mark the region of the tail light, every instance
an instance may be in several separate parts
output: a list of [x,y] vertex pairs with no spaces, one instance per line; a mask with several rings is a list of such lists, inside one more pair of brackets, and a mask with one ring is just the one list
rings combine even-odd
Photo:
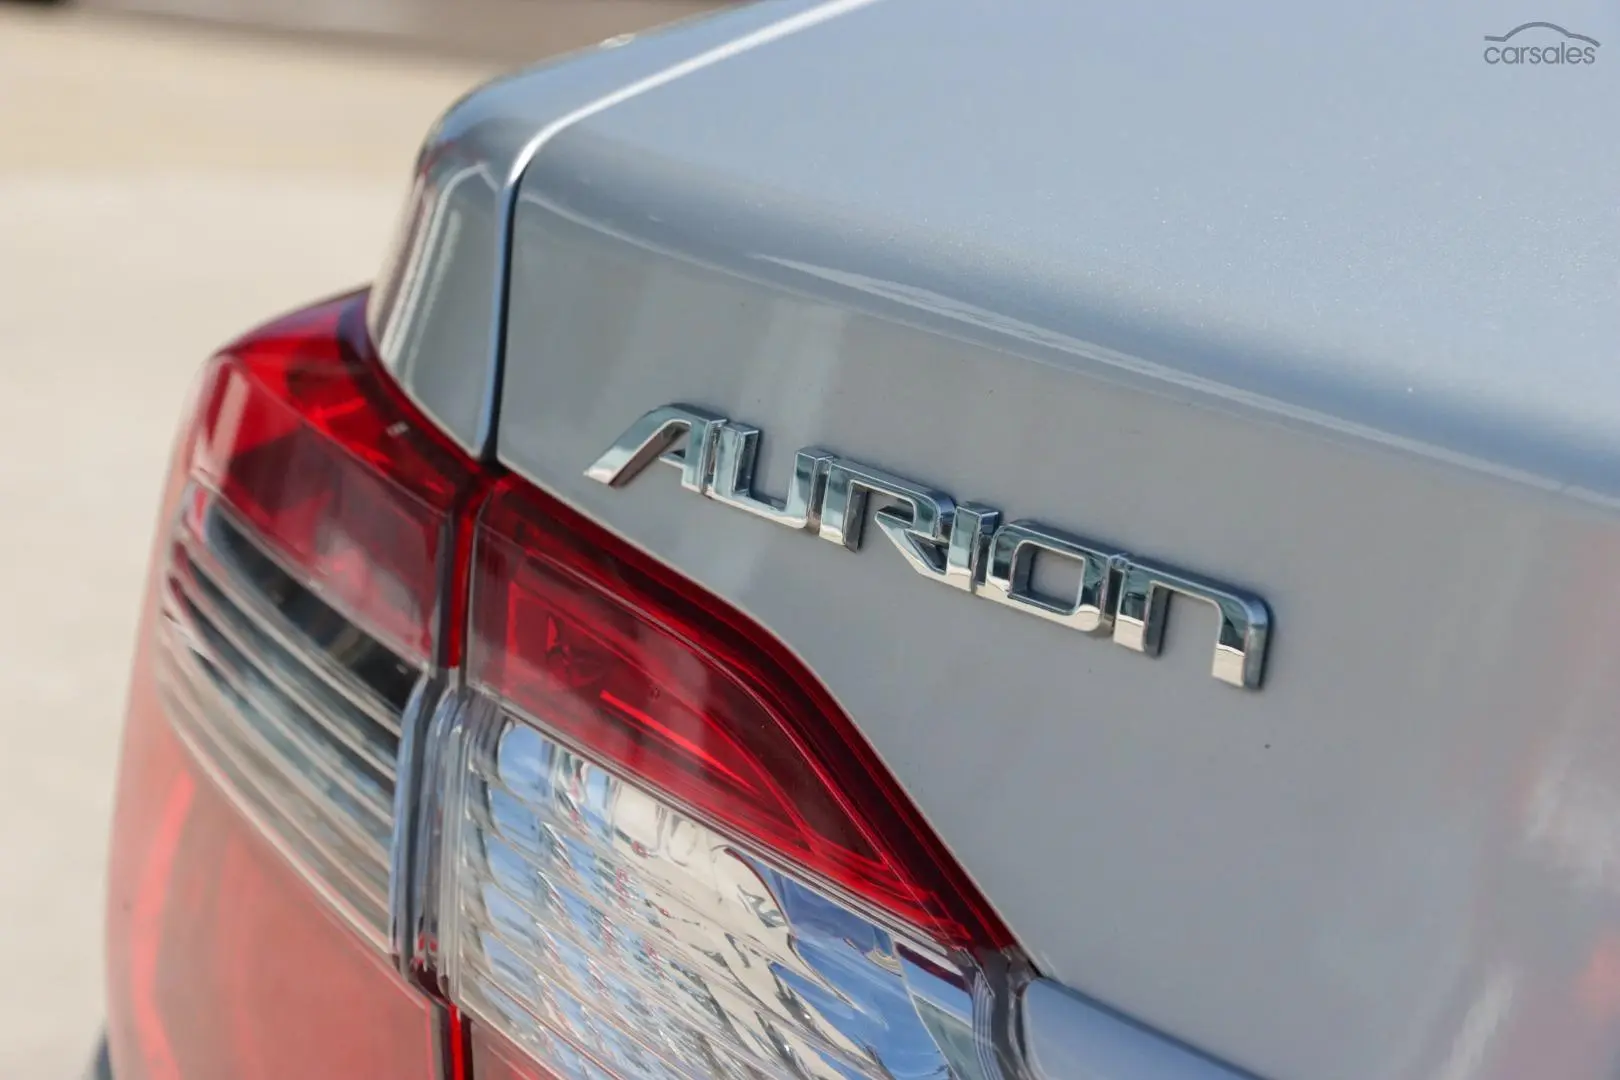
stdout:
[[210,365],[181,449],[154,572],[154,607],[136,664],[116,833],[110,925],[114,1066],[128,1080],[234,1075],[558,1077],[997,1077],[1021,1073],[1007,1017],[1024,966],[1011,939],[824,689],[793,655],[748,619],[523,482],[468,460],[400,399],[370,353],[359,293],[293,316],[239,341]]
[[468,678],[489,699],[445,733],[452,750],[443,781],[447,810],[438,932],[450,998],[560,1076],[676,1077],[687,1076],[998,1076],[989,982],[970,951],[1008,946],[1007,933],[957,871],[830,698],[786,650],[742,616],[542,495],[509,479],[487,504],[477,533]]
[[472,464],[441,443],[398,400],[370,356],[363,325],[363,293],[307,310],[257,331],[225,350],[203,372],[192,424],[181,438],[153,570],[153,597],[133,680],[114,840],[109,911],[110,1039],[119,1080],[342,1075],[436,1076],[444,1010],[400,976],[392,942],[392,864],[402,846],[396,803],[407,797],[401,750],[408,710],[448,651],[437,575],[453,540],[458,499],[473,486]]

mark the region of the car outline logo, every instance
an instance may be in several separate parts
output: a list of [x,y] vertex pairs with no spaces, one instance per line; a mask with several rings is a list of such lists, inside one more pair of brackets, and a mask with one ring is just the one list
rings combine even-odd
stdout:
[[1572,32],[1556,24],[1545,21],[1530,21],[1517,26],[1506,34],[1498,36],[1486,35],[1483,39],[1488,42],[1505,43],[1523,31],[1534,29],[1548,29],[1558,32],[1568,39],[1583,41],[1593,46],[1601,46],[1600,42],[1589,36]]
[[[1591,36],[1572,32],[1557,24],[1541,19],[1520,24],[1503,35],[1484,35],[1485,46],[1482,55],[1486,63],[1495,66],[1558,66],[1565,67],[1595,64],[1601,43]],[[1547,31],[1561,36],[1555,44],[1528,45],[1508,44],[1524,32]]]

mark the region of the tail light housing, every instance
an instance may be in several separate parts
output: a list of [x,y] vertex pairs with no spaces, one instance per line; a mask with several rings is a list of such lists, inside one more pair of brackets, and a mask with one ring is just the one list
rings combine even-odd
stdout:
[[460,501],[476,488],[473,465],[440,440],[394,393],[369,352],[362,292],[321,304],[256,331],[226,349],[205,367],[169,482],[132,686],[114,841],[109,910],[110,1043],[120,1080],[275,1075],[438,1076],[445,1008],[406,981],[393,957],[394,867],[403,838],[397,806],[409,801],[407,716],[449,654],[438,574],[450,559]]
[[793,654],[749,619],[520,479],[469,459],[399,395],[370,350],[361,292],[314,307],[246,336],[207,367],[170,483],[132,691],[109,906],[113,1064],[123,1080],[236,1075],[534,1077],[1002,1077],[1022,1073],[1008,1017],[1025,965],[1009,935],[823,687]]
[[449,750],[441,784],[446,804],[437,929],[448,997],[559,1076],[677,1077],[682,1076],[1000,1076],[992,987],[974,952],[1008,947],[1006,931],[956,869],[832,700],[793,656],[746,618],[518,480],[507,479],[486,503],[476,535],[468,680],[480,695],[438,738]]

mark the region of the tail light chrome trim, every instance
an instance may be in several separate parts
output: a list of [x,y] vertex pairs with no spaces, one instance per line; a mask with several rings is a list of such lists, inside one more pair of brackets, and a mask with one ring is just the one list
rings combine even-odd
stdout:
[[446,811],[452,802],[441,781],[447,770],[447,760],[463,740],[471,716],[478,708],[494,708],[489,700],[459,687],[442,694],[431,716],[425,719],[418,765],[421,782],[419,795],[408,822],[409,876],[403,881],[400,913],[407,935],[402,960],[407,970],[435,989],[444,991],[444,963],[441,948],[441,873],[447,824]]
[[420,937],[417,930],[415,880],[424,849],[418,837],[418,810],[426,798],[424,761],[429,747],[434,718],[440,705],[449,697],[450,676],[435,667],[423,676],[403,714],[403,731],[400,743],[393,809],[394,832],[390,848],[388,938],[395,965],[406,978],[420,983],[421,971],[417,963]]

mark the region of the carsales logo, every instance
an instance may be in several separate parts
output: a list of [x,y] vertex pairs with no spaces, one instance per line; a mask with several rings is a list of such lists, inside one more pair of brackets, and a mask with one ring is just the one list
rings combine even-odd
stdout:
[[1541,21],[1523,23],[1501,36],[1486,35],[1484,39],[1487,44],[1483,53],[1484,60],[1492,65],[1527,66],[1531,65],[1552,66],[1589,65],[1595,63],[1600,42],[1588,36],[1571,32],[1553,23]]

